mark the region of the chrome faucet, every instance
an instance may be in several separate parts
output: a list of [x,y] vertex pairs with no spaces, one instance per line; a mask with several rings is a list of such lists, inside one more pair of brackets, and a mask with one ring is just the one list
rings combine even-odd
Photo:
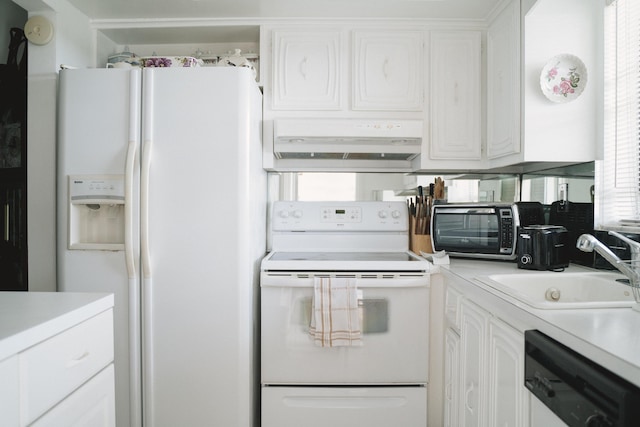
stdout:
[[631,261],[622,260],[616,255],[605,245],[598,240],[593,235],[587,234],[582,234],[577,240],[576,247],[582,251],[587,252],[593,252],[594,250],[621,272],[628,278],[636,296],[636,300],[640,303],[638,289],[640,286],[640,243],[628,238],[620,233],[613,231],[609,231],[609,234],[616,237],[629,245],[631,254]]

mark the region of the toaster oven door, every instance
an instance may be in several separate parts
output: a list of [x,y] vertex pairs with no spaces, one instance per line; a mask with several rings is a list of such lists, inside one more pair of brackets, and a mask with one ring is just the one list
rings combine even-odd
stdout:
[[432,237],[434,250],[444,250],[453,255],[459,255],[482,258],[513,259],[515,255],[515,235],[514,230],[517,225],[510,209],[505,209],[493,207],[475,207],[471,208],[449,207],[435,208],[432,220]]

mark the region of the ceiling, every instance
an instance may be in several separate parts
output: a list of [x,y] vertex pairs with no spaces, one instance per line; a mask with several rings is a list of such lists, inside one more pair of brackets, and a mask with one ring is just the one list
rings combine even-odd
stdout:
[[403,18],[485,20],[502,0],[69,0],[69,2],[90,18],[96,20],[147,19],[181,19],[196,18],[203,19],[226,18],[382,18],[399,19]]

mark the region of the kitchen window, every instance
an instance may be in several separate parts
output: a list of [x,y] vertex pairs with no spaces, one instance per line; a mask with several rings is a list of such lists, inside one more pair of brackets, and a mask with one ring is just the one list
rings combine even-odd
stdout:
[[604,160],[596,162],[596,177],[599,188],[596,210],[596,228],[640,233],[640,24],[640,2],[636,0],[608,0],[604,12],[605,22],[604,71]]

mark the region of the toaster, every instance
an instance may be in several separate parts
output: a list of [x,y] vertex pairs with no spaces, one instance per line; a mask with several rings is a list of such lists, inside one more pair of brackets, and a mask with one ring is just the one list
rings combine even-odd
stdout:
[[518,264],[518,268],[536,270],[562,270],[569,266],[570,251],[569,234],[567,229],[563,226],[547,225],[531,225],[520,227],[518,232],[517,251],[518,255],[517,260]]

